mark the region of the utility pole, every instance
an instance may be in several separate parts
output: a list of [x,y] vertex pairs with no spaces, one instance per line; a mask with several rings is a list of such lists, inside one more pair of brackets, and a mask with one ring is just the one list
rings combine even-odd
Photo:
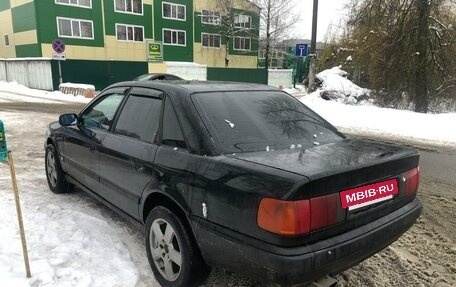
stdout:
[[308,87],[308,91],[309,93],[314,91],[315,82],[316,70],[316,47],[317,27],[318,5],[318,0],[314,0],[313,3],[313,8],[312,29],[311,44],[309,57],[311,57],[310,59],[309,76]]

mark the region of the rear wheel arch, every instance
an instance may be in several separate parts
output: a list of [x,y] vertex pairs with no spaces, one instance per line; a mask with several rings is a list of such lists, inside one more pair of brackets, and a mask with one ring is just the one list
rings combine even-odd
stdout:
[[149,194],[144,201],[142,210],[141,215],[142,216],[141,221],[145,224],[148,216],[151,211],[154,207],[161,206],[168,208],[171,211],[176,214],[176,216],[180,219],[184,226],[186,230],[190,235],[194,244],[199,250],[199,245],[197,241],[189,220],[188,215],[188,208],[187,210],[180,204],[174,199],[169,196],[158,191]]
[[164,194],[160,192],[153,192],[148,195],[144,201],[141,214],[141,222],[145,223],[150,212],[154,207],[158,206],[162,206],[167,208],[178,216],[178,217],[184,225],[188,232],[190,232],[192,236],[195,243],[197,242],[195,238],[187,215],[188,211],[184,210],[186,209],[174,199],[169,196]]

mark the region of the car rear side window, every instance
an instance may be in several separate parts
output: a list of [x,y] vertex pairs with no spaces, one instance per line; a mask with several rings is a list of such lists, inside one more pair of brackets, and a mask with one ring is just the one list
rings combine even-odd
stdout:
[[102,129],[109,130],[116,112],[125,95],[123,94],[115,93],[106,96],[100,101],[99,101],[92,106],[87,109],[81,116],[83,120],[84,125],[88,127],[92,127]]
[[186,148],[184,137],[176,115],[175,111],[171,102],[169,99],[166,99],[165,104],[163,123],[163,129],[162,144],[182,148]]
[[134,95],[130,95],[127,100],[121,112],[115,128],[114,133],[130,137],[147,142],[154,142],[158,128],[161,109],[162,100],[157,98],[140,96]]

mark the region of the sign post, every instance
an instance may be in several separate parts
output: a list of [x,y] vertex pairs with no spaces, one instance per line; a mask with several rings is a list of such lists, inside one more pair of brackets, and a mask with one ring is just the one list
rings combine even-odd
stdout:
[[[16,208],[18,219],[19,227],[21,238],[23,254],[26,272],[26,275],[29,279],[31,276],[30,267],[27,248],[24,228],[18,190],[13,159],[11,151],[7,150],[6,140],[3,123],[0,119],[0,162],[8,161],[7,162],[9,166],[12,180],[12,182],[14,195]],[[5,159],[5,154],[7,156]]]
[[61,61],[67,60],[66,59],[64,52],[65,50],[65,44],[63,41],[63,40],[56,38],[52,43],[52,47],[55,53],[53,53],[53,59],[57,60],[58,61],[59,79],[59,84],[62,84],[63,81],[62,78]]

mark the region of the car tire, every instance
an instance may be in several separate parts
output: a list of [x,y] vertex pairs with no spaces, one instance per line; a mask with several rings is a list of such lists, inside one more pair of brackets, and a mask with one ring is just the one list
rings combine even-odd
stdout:
[[49,187],[52,192],[58,194],[62,193],[69,192],[72,186],[66,181],[65,176],[60,163],[59,156],[55,148],[52,144],[48,144],[46,148],[45,157],[45,164],[46,176]]
[[150,265],[157,281],[164,287],[185,287],[196,286],[204,281],[209,273],[209,269],[202,259],[198,249],[191,236],[179,218],[170,210],[162,206],[159,206],[152,209],[146,221],[146,250]]

